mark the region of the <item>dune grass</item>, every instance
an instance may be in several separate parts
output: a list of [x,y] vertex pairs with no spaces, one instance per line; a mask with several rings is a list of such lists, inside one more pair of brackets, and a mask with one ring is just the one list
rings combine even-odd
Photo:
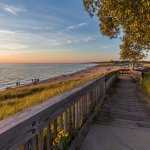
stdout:
[[101,63],[100,66],[108,66],[108,67],[116,65],[114,64],[116,63],[111,63],[107,62],[109,63]]
[[145,63],[144,66],[150,67],[150,63]]
[[99,76],[103,74],[102,73],[93,76],[87,77],[80,79],[67,80],[59,82],[45,84],[26,87],[18,89],[11,90],[0,92],[0,120],[2,120],[9,116],[21,111],[34,105],[44,101],[52,97],[69,90],[77,86],[86,82]]
[[143,81],[141,85],[141,88],[144,93],[150,98],[150,73],[145,73],[145,76]]

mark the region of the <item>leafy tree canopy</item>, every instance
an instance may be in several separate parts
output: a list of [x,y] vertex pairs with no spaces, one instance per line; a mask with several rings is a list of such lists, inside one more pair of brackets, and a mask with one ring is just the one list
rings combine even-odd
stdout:
[[121,46],[120,47],[122,51],[121,52],[121,58],[126,59],[135,59],[141,59],[145,57],[146,56],[144,51],[150,50],[150,0],[83,0],[83,3],[87,12],[89,13],[91,17],[95,15],[98,17],[99,21],[99,26],[102,34],[107,36],[111,39],[113,38],[117,38],[120,33],[123,32],[122,41],[123,42]]

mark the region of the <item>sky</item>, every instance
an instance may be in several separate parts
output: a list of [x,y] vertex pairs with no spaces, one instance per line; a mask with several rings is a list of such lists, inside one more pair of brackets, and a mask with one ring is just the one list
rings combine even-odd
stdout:
[[107,37],[101,35],[99,29],[97,17],[91,18],[84,9],[82,2],[82,0],[0,0],[0,63],[10,62],[17,63],[71,63],[101,61],[112,60],[110,59],[119,60],[119,45],[121,41],[119,39],[115,39],[111,40]]

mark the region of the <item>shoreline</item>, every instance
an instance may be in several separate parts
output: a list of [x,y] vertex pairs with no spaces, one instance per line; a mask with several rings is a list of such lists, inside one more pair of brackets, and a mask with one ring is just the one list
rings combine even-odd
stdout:
[[97,64],[97,65],[90,67],[88,67],[84,69],[71,73],[65,74],[50,78],[42,80],[41,79],[38,83],[37,81],[37,84],[33,84],[32,82],[27,84],[21,85],[18,87],[11,87],[10,89],[6,89],[0,90],[2,93],[2,91],[11,90],[22,88],[30,86],[39,85],[51,83],[64,81],[67,80],[80,79],[86,77],[87,77],[98,74],[102,73],[106,73],[108,72],[108,68],[110,68],[110,71],[114,71],[119,69],[122,67],[120,66],[101,66]]
[[103,75],[111,72],[112,71],[120,69],[121,68],[117,66],[109,67],[97,66],[93,66],[93,67],[85,69],[72,73],[66,75],[62,75],[54,78],[51,78],[47,80],[41,81],[36,85],[35,86],[31,84],[27,86],[15,88],[14,90],[12,89],[8,90],[3,93],[1,91],[1,111],[0,120],[6,119],[5,118],[24,110],[37,104],[46,101],[59,94],[61,94],[74,88],[82,84],[83,84],[92,79],[103,76]]
[[[1,84],[0,91],[10,90],[23,87],[27,86],[34,85],[35,80],[38,80],[37,84],[41,83],[40,84],[44,82],[46,82],[50,80],[57,80],[57,78],[65,76],[71,74],[75,74],[73,73],[79,72],[90,67],[96,66],[98,64],[91,63],[93,64],[86,63],[86,66],[80,67],[79,65],[79,68],[72,69],[70,68],[71,70],[69,71],[62,68],[63,69],[59,69],[63,72],[59,73],[60,72],[58,71],[55,72],[59,72],[54,75],[51,75],[50,70],[47,70],[47,75],[45,76],[48,76],[43,78],[41,74],[37,75],[34,74],[32,78],[32,75],[31,75],[27,77],[22,80],[23,79],[19,79],[19,76],[16,76],[16,79],[13,80],[8,82],[2,82]],[[8,77],[11,78],[11,76]],[[71,64],[73,63],[68,63]],[[64,64],[66,64],[65,62]],[[81,62],[80,64],[82,64]],[[20,63],[19,64],[20,66]]]

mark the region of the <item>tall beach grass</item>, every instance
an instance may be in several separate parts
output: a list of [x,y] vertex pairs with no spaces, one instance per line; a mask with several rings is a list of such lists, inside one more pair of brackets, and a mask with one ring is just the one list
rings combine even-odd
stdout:
[[142,81],[141,88],[142,90],[146,95],[147,96],[150,98],[150,73],[145,73],[143,83]]
[[45,101],[50,98],[64,92],[69,90],[77,86],[86,82],[99,76],[103,74],[102,73],[100,74],[94,75],[89,77],[85,77],[80,79],[75,79],[62,81],[60,82],[50,83],[32,86],[22,88],[11,90],[0,92],[0,120],[2,120],[9,116],[14,114],[23,110],[39,103]]

